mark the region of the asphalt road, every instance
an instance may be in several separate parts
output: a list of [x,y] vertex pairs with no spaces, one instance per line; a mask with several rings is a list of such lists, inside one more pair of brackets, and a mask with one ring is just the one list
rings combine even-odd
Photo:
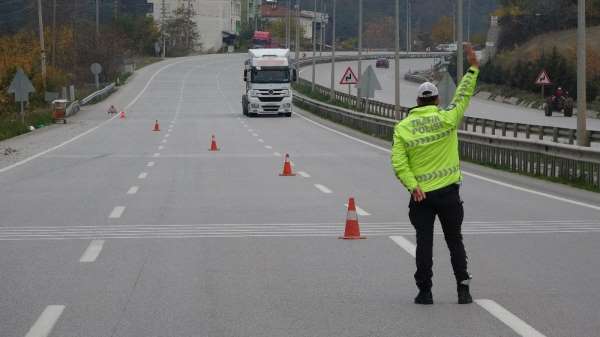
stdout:
[[[528,124],[573,128],[577,128],[577,117],[565,117],[557,112],[551,117],[545,117],[543,111],[516,106],[475,97],[472,101],[471,107],[466,114],[468,116],[492,119],[500,121],[518,122]],[[400,88],[401,105],[410,107],[416,105],[416,99],[418,84],[410,82],[404,80],[404,74],[411,70],[422,70],[430,68],[434,64],[434,59],[402,59],[400,66],[402,80]],[[394,91],[394,63],[392,59],[389,69],[376,69],[373,61],[364,61],[363,72],[367,65],[372,65],[384,90],[376,91],[376,100],[393,104],[395,100]],[[357,62],[341,62],[336,64],[336,73],[335,80],[337,91],[348,92],[348,86],[338,84],[346,69],[350,66],[356,74],[357,70]],[[329,88],[331,81],[331,64],[318,64],[316,71],[316,82]],[[588,118],[588,130],[600,130],[600,119]],[[300,76],[305,79],[312,80],[312,68],[309,66],[302,69]],[[351,89],[352,94],[357,94],[353,85]]]
[[[127,112],[127,118],[102,121],[82,136],[61,143],[33,159],[0,168],[0,337],[80,337],[299,336],[594,336],[600,328],[600,198],[594,194],[465,164],[463,195],[467,212],[464,228],[477,304],[458,306],[448,255],[442,236],[437,236],[435,254],[434,306],[414,306],[413,231],[407,220],[408,196],[390,171],[388,144],[324,122],[300,111],[291,118],[244,118],[240,108],[242,56],[213,55],[162,62],[143,69],[117,94],[88,112],[103,120],[105,107],[112,102]],[[362,231],[369,239],[357,241],[337,240],[343,232],[347,199],[352,196],[357,200]],[[285,152],[291,154],[297,177],[279,177]],[[214,153],[207,151],[214,133],[221,151]],[[162,131],[151,131],[156,119]]]

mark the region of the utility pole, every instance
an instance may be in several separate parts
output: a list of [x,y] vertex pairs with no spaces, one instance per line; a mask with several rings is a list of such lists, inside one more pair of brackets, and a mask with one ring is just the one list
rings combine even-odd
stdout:
[[301,42],[300,33],[300,13],[301,15],[300,6],[301,0],[296,0],[296,4],[295,6],[296,12],[295,33],[295,58],[296,64],[298,63],[300,50],[300,40]]
[[400,114],[400,0],[395,0],[395,59],[394,57],[395,63],[395,117],[398,121],[401,117]]
[[165,25],[167,12],[165,0],[162,0],[161,7],[161,29],[162,49],[162,58],[166,58],[166,46]]
[[290,38],[291,17],[291,0],[288,0],[287,11],[287,15],[286,34],[286,47],[287,49],[291,49]]
[[38,0],[38,9],[39,31],[40,46],[41,58],[41,67],[43,86],[45,90],[46,87],[46,79],[47,75],[46,64],[46,55],[44,37],[44,32],[43,17],[41,0]]
[[96,12],[96,42],[98,45],[100,32],[99,28],[100,22],[99,3],[100,0],[96,0],[95,2]]
[[578,0],[578,16],[577,39],[577,144],[580,146],[591,146],[588,144],[587,125],[587,104],[586,71],[586,0]]
[[472,0],[466,0],[468,1],[467,20],[467,39],[466,39],[469,43],[471,40],[471,22],[472,4]]
[[316,53],[317,37],[316,33],[317,23],[316,19],[317,13],[317,0],[314,0],[313,12],[312,31],[313,52],[312,53],[312,82],[311,91],[314,91],[315,87],[316,75]]
[[[359,8],[358,13],[359,18],[358,31],[358,60],[357,65],[358,73],[357,75],[360,83],[362,75],[362,60],[363,38],[363,0],[359,0],[358,3]],[[360,100],[361,94],[360,85],[357,88],[357,96]]]
[[331,73],[330,94],[330,100],[333,101],[335,100],[335,63],[336,41],[336,0],[332,0],[332,35],[331,50],[332,48],[331,55]]
[[411,0],[406,0],[406,8],[407,12],[406,25],[406,49],[407,53],[411,52],[412,50],[412,34],[411,29],[412,24],[411,11],[412,11],[411,7]]
[[56,11],[57,7],[56,0],[53,0],[53,7],[52,28],[52,62],[51,60],[52,67],[55,67],[56,61],[56,45],[57,41],[56,24]]
[[117,21],[115,20],[118,18],[119,6],[119,0],[113,0],[113,20]]
[[319,56],[322,57],[323,47],[324,43],[325,33],[327,25],[323,20],[325,11],[325,3],[324,5],[325,0],[321,0],[321,12],[320,31],[320,49]]
[[457,31],[457,84],[461,80],[464,73],[463,61],[464,59],[463,40],[464,42],[463,33],[463,0],[457,0],[457,24],[456,22]]

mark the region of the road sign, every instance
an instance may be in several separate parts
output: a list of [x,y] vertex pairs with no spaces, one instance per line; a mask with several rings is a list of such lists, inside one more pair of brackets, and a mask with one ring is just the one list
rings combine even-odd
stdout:
[[359,86],[360,91],[365,97],[370,98],[374,98],[375,92],[377,90],[382,90],[381,85],[371,65],[369,65],[365,71],[362,76],[362,81],[360,81]]
[[540,85],[551,85],[552,83],[546,71],[544,70],[542,70],[542,71],[538,76],[536,81],[535,84]]
[[359,83],[358,79],[353,71],[351,67],[348,67],[345,72],[343,76],[340,81],[340,84],[346,84],[348,85],[357,84]]
[[440,104],[443,107],[450,105],[454,96],[456,89],[456,85],[449,73],[446,70],[443,74],[442,78],[438,84]]
[[22,69],[19,68],[16,73],[14,78],[11,83],[8,89],[8,93],[15,94],[15,102],[28,102],[29,98],[29,94],[35,92],[35,88],[33,86],[31,82]]
[[99,89],[100,86],[99,81],[99,75],[102,71],[102,66],[98,63],[94,63],[90,66],[90,70],[94,76],[95,81],[96,89]]

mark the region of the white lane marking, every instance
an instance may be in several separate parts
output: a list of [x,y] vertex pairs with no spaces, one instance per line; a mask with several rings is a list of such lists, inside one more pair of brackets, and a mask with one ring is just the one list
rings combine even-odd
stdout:
[[273,149],[273,147],[269,145],[266,145],[265,148],[271,150],[269,149]]
[[313,185],[323,193],[327,194],[331,194],[333,192],[330,189],[323,185],[319,184],[315,184]]
[[279,157],[281,156],[281,153],[278,152],[274,152],[273,155]]
[[155,158],[160,156],[160,153],[154,153],[153,156]]
[[415,257],[416,255],[416,246],[411,242],[402,236],[390,236],[391,241],[392,240],[403,249],[412,256]]
[[138,179],[146,179],[148,175],[148,173],[146,172],[142,172],[138,175]]
[[148,163],[147,166],[148,167],[152,167],[156,164],[154,163],[156,162],[152,161]]
[[258,134],[254,133],[253,132],[252,136],[257,137],[258,137]]
[[309,178],[311,177],[310,174],[306,173],[308,172],[301,171],[296,172],[299,173],[297,174],[305,178]]
[[[600,211],[600,206],[598,206],[562,197],[555,195],[521,187],[499,181],[494,179],[488,178],[462,170],[462,173],[467,176],[512,189],[536,195],[559,201],[596,210]],[[391,150],[368,142],[333,129],[299,114],[296,114],[301,118],[315,125],[334,133],[344,137],[387,153],[391,153]]]
[[262,139],[258,139],[258,142],[263,143],[264,143],[264,140]]
[[122,206],[118,206],[113,209],[109,216],[110,219],[115,219],[120,218],[125,210],[126,207]]
[[25,336],[26,337],[45,337],[49,336],[54,326],[62,314],[65,308],[65,305],[48,305],[31,328]]
[[164,139],[160,142],[164,144],[167,143],[168,140],[166,139]]
[[253,129],[249,129],[247,130],[251,133],[255,131]]
[[93,240],[85,251],[81,257],[79,261],[83,263],[90,263],[95,261],[99,255],[103,247],[105,241],[103,240]]
[[158,150],[163,150],[164,149],[164,145],[163,147],[162,145],[158,147]]
[[139,188],[138,186],[133,186],[128,190],[127,194],[132,195],[136,194],[138,192]]
[[165,136],[165,138],[168,138],[170,135],[168,132]]
[[[356,207],[356,211],[358,215],[363,216],[370,216],[371,214],[366,211],[358,206],[357,204]],[[348,207],[348,203],[344,204],[346,208]]]
[[524,337],[546,337],[544,335],[516,316],[504,308],[493,300],[485,299],[476,299],[475,302],[487,311],[493,316],[505,324],[518,334]]

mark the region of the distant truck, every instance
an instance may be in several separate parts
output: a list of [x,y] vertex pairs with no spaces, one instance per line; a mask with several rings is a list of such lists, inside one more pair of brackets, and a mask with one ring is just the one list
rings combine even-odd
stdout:
[[243,78],[246,84],[244,93],[242,96],[242,102],[243,114],[247,116],[270,115],[283,115],[289,117],[292,115],[292,94],[291,83],[297,81],[297,71],[290,63],[289,59],[290,49],[250,49],[248,53],[248,58],[245,63]]
[[272,36],[270,32],[260,31],[255,31],[252,40],[252,48],[257,49],[269,48],[273,48],[274,46],[273,45]]

